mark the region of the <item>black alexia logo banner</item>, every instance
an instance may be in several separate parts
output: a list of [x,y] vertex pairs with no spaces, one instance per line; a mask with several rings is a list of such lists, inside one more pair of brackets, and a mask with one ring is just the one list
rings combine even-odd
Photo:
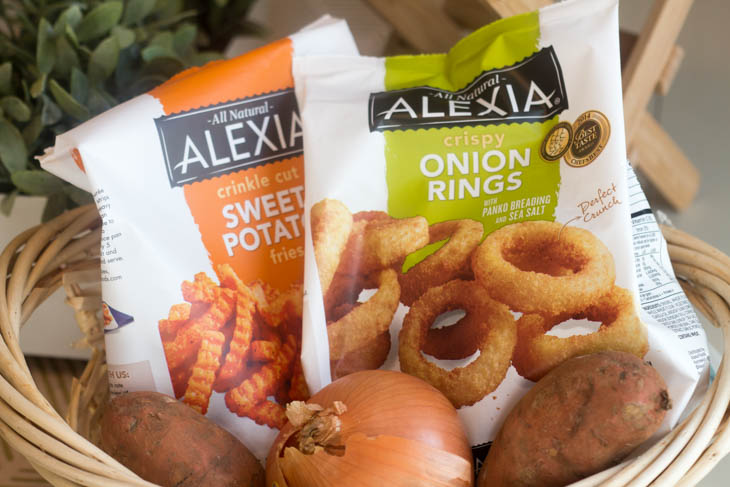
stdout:
[[463,89],[455,92],[429,87],[418,87],[371,94],[369,100],[369,125],[371,131],[495,124],[519,122],[537,122],[546,120],[568,108],[568,101],[560,65],[552,47],[545,47],[535,54],[512,66],[483,72]]
[[167,172],[171,187],[179,186],[241,170],[300,155],[303,151],[302,127],[298,112],[295,94],[292,88],[258,96],[162,117],[155,120],[162,147]]

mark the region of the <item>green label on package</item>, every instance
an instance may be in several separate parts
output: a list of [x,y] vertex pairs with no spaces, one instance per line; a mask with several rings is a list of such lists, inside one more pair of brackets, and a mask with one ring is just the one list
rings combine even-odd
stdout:
[[[541,144],[559,121],[557,115],[568,108],[568,99],[558,59],[552,47],[538,48],[539,25],[536,14],[511,19],[504,29],[486,29],[457,45],[452,51],[450,59],[459,61],[445,67],[445,55],[390,58],[386,60],[386,91],[370,94],[370,130],[384,132],[389,214],[396,217],[422,215],[431,223],[463,216],[482,222],[487,233],[512,222],[530,220],[553,220],[560,183],[559,164],[541,157]],[[483,49],[484,45],[495,45],[501,36],[513,36],[519,33],[519,42],[511,42],[508,50]]]

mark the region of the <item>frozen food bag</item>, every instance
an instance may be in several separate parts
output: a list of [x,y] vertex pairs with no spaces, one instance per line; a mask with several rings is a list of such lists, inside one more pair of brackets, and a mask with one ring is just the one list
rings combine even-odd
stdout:
[[140,390],[154,390],[177,397],[238,436],[261,459],[285,419],[284,407],[290,400],[306,398],[309,394],[300,363],[304,234],[302,217],[304,201],[303,137],[291,70],[292,59],[303,54],[357,54],[356,47],[345,22],[326,18],[293,35],[230,60],[215,62],[181,73],[155,89],[118,106],[60,136],[42,159],[43,168],[93,193],[102,218],[101,267],[105,339],[111,394]]
[[294,73],[304,129],[305,165],[305,255],[303,364],[313,391],[353,371],[375,368],[398,370],[420,377],[442,391],[459,411],[477,456],[482,455],[510,409],[538,379],[569,357],[608,349],[625,351],[652,362],[667,382],[673,405],[663,431],[676,421],[708,367],[706,337],[667,264],[661,234],[646,221],[651,215],[627,184],[616,0],[573,1],[491,23],[465,38],[445,54],[381,58],[346,56],[307,56],[294,60]]

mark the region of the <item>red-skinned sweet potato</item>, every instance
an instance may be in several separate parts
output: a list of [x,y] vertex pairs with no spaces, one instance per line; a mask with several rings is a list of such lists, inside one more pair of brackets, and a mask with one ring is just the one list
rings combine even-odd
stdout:
[[518,403],[508,416],[492,445],[485,466],[479,474],[478,487],[527,486],[551,487],[565,485],[617,464],[655,432],[671,405],[664,380],[651,365],[628,353],[610,351],[573,358],[554,369],[536,384]]
[[101,420],[101,446],[105,451],[146,480],[164,486],[187,487],[218,486],[235,487],[264,487],[265,478],[262,466],[243,444],[232,435],[189,407],[166,395],[154,392],[134,392],[114,398],[107,406]]

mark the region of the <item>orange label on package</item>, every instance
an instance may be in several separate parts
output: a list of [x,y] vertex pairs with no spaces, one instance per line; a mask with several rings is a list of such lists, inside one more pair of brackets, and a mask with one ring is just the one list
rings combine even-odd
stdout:
[[[220,63],[174,78],[150,93],[162,102],[166,115],[155,120],[163,150],[167,174],[171,187],[183,187],[186,200],[213,265],[230,264],[244,282],[260,279],[281,290],[302,280],[303,268],[303,229],[301,221],[304,197],[301,122],[299,118],[291,73],[292,43],[288,38],[233,60]],[[208,84],[216,88],[210,91],[199,90]]]
[[230,263],[240,278],[247,282],[257,279],[261,279],[280,289],[302,279],[303,265],[303,244],[304,232],[301,219],[304,201],[303,161],[301,156],[195,183],[186,188],[185,195],[201,233],[204,245],[208,250],[214,264]]

